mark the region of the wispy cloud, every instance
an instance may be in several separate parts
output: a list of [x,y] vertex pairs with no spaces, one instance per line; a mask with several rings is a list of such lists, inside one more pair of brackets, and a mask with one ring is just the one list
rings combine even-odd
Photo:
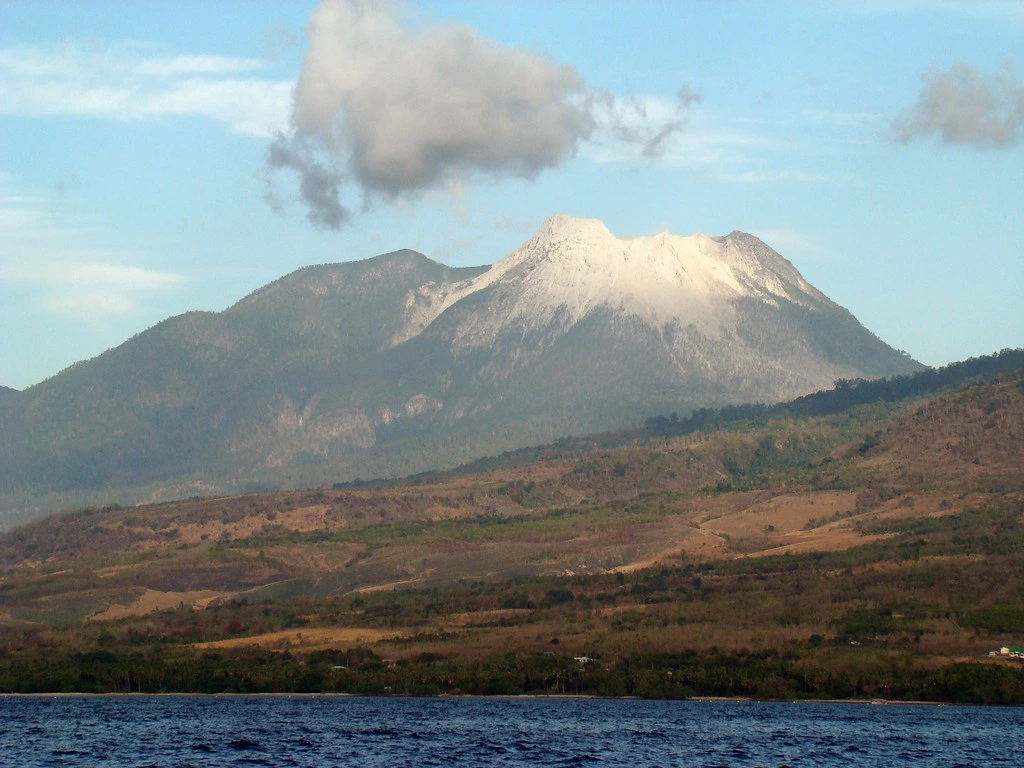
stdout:
[[[777,121],[732,120],[731,125],[748,125],[755,130],[744,130],[724,125],[721,118],[705,115],[686,130],[666,139],[656,159],[646,155],[641,147],[629,143],[616,141],[614,134],[600,137],[583,148],[583,155],[598,163],[652,163],[659,166],[683,169],[717,181],[742,184],[759,184],[781,182],[817,183],[835,179],[833,174],[791,166],[800,162],[792,148],[801,144],[790,135],[782,136],[756,132],[757,128],[783,129],[791,133],[809,122],[808,118]],[[648,113],[661,118],[667,109],[662,99],[651,98],[644,101]]]
[[648,95],[634,95],[618,98],[600,94],[592,101],[591,114],[594,122],[593,129],[582,149],[583,154],[603,162],[648,162],[677,164],[680,147],[692,141],[690,122],[693,112],[702,101],[701,93],[687,85],[680,88],[675,99]]
[[163,292],[177,287],[186,282],[184,277],[171,273],[120,264],[86,262],[52,263],[47,269],[35,272],[30,277],[37,286],[43,289],[43,307],[56,314],[72,318],[92,318],[111,316],[130,315],[139,309],[142,301],[155,292]]
[[789,181],[793,182],[814,183],[829,181],[832,177],[826,174],[810,171],[783,169],[764,169],[760,170],[749,170],[734,172],[729,172],[718,174],[719,179],[732,182],[752,184]]
[[0,48],[0,114],[29,117],[75,116],[122,121],[156,119],[167,117],[197,117],[213,120],[236,132],[256,136],[269,136],[286,126],[293,83],[259,76],[266,63],[258,59],[204,55],[170,54],[158,47],[136,43],[124,43],[113,46],[94,46],[68,43],[46,46],[20,44]]
[[10,189],[16,184],[9,174],[0,174],[0,248],[4,252],[0,265],[0,283],[36,289],[39,308],[50,313],[82,321],[89,321],[135,313],[155,295],[175,289],[187,282],[185,275],[138,266],[139,254],[89,246],[88,242],[96,236],[95,228],[86,226],[57,211],[41,196]]
[[634,96],[629,100],[635,105],[631,111],[608,117],[603,110],[598,112],[598,129],[580,152],[584,156],[599,163],[639,163],[681,168],[702,172],[714,172],[742,167],[749,163],[754,155],[781,148],[778,141],[766,135],[733,127],[711,114],[694,113],[685,131],[677,131],[661,139],[658,153],[654,155],[645,151],[645,144],[621,140],[622,129],[618,126],[624,122],[626,130],[630,130],[630,114],[642,115],[654,126],[672,124],[676,109],[674,101],[656,96]]

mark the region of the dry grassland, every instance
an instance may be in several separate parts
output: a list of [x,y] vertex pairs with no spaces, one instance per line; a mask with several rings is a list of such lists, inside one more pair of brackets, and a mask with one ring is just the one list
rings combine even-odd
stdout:
[[310,651],[328,648],[353,647],[367,645],[404,636],[405,632],[387,631],[371,628],[349,628],[316,628],[297,630],[285,630],[250,636],[193,644],[194,648],[201,650],[230,649],[253,647],[268,649],[300,649]]

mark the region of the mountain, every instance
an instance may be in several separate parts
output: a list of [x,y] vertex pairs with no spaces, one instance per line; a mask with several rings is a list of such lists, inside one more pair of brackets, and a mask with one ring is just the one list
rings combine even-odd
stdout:
[[922,366],[883,343],[848,313],[806,282],[789,262],[752,235],[616,237],[599,221],[554,216],[521,247],[490,267],[449,268],[407,249],[363,261],[308,267],[263,287],[222,313],[194,312],[168,319],[116,348],[26,390],[0,397],[0,477],[4,507],[20,515],[37,514],[90,493],[116,501],[171,498],[257,487],[321,484],[361,477],[405,475],[555,438],[640,424],[653,414],[740,402],[775,402],[831,386],[835,379],[869,378],[916,371]]

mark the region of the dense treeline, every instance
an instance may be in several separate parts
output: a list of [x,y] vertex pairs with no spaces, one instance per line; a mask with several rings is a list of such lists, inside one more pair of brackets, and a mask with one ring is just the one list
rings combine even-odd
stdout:
[[974,358],[910,375],[870,380],[837,380],[833,389],[813,393],[788,402],[773,405],[757,404],[730,405],[719,408],[701,408],[682,418],[674,413],[669,416],[656,416],[645,420],[644,430],[647,434],[669,436],[687,434],[709,428],[723,428],[729,424],[744,421],[764,423],[773,416],[800,418],[829,415],[842,412],[856,406],[882,401],[890,402],[937,393],[963,385],[973,380],[988,379],[1024,368],[1024,349],[1007,349],[993,355]]
[[428,653],[395,663],[364,647],[349,651],[325,651],[302,654],[286,652],[168,653],[162,650],[94,649],[86,651],[45,653],[0,659],[0,690],[21,693],[64,692],[107,693],[343,693],[376,695],[559,695],[634,696],[649,698],[686,698],[698,696],[729,696],[774,699],[892,699],[1006,705],[1024,705],[1024,675],[1019,667],[979,662],[950,663],[939,666],[917,663],[905,654],[870,654],[857,659],[852,653],[828,649],[803,660],[797,654],[768,651],[741,653],[635,653],[613,659],[510,653],[498,654],[473,663],[463,663]]

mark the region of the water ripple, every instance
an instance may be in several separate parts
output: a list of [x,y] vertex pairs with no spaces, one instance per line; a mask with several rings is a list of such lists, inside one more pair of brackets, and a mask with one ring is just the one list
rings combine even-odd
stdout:
[[1024,765],[1024,710],[1008,708],[781,704],[754,702],[666,702],[530,699],[422,699],[333,697],[0,697],[0,763],[21,768],[79,767],[124,768],[219,768],[223,766],[273,766],[277,768],[378,768],[448,766],[455,768],[545,766],[588,768],[592,766],[738,768],[805,766],[864,768],[911,766],[979,768]]

